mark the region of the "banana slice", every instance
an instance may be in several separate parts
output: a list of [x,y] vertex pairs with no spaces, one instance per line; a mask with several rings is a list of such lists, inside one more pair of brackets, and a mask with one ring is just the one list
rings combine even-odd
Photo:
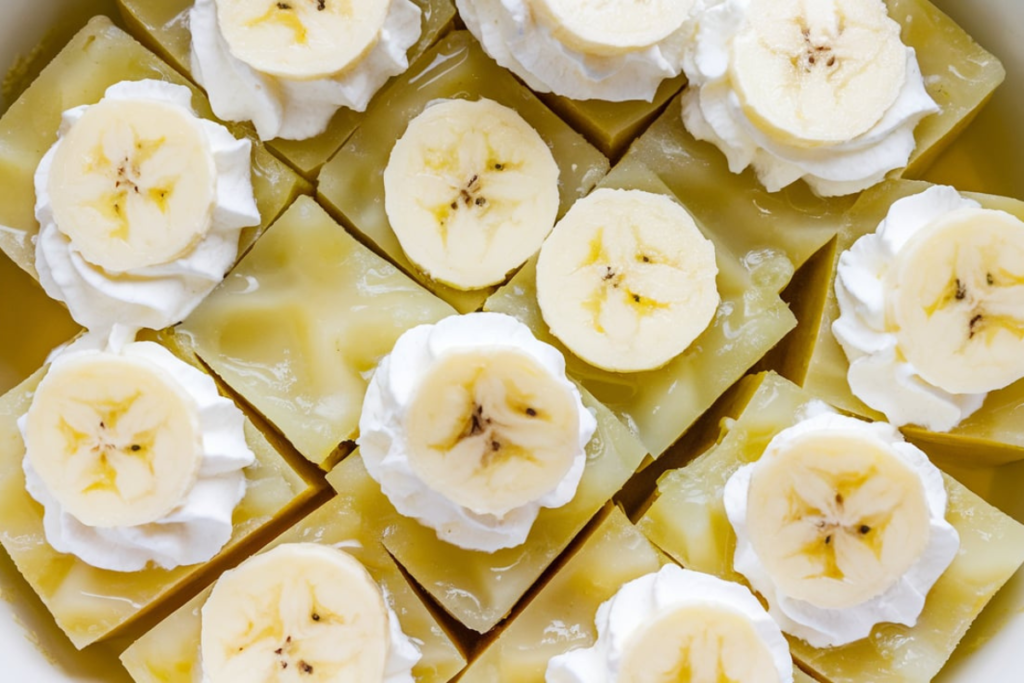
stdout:
[[771,652],[749,618],[735,610],[722,606],[691,604],[668,610],[656,616],[632,634],[624,649],[617,679],[620,683],[674,683],[680,681],[699,683],[717,683],[723,681],[741,681],[745,683],[780,683],[780,676]]
[[695,0],[530,0],[528,3],[542,22],[551,30],[553,36],[564,45],[585,54],[598,55],[616,55],[645,49],[662,41],[680,28],[689,15]]
[[1000,389],[1024,377],[1024,222],[1007,213],[977,208],[962,208],[946,215],[919,232],[901,248],[889,276],[888,314],[897,327],[898,348],[922,378],[935,386],[954,394],[978,394]]
[[286,79],[311,80],[333,76],[362,59],[377,44],[392,0],[294,0],[216,0],[219,28],[233,56],[260,72]]
[[58,147],[50,170],[49,191],[56,224],[88,262],[115,273],[171,262],[191,250],[210,230],[216,198],[216,168],[210,143],[196,118],[183,108],[159,101],[115,99],[94,104],[68,131]]
[[279,681],[333,682],[337,681],[382,682],[390,648],[388,612],[380,589],[360,563],[343,551],[319,544],[285,544],[251,558],[219,579],[201,611],[201,653],[204,679],[212,683],[237,683]]
[[104,352],[81,354],[54,364],[38,388],[26,418],[27,461],[64,509],[85,525],[97,527],[128,527],[151,523],[166,516],[183,500],[197,479],[202,457],[202,439],[196,402],[167,371],[145,361]]
[[658,368],[685,350],[711,322],[720,300],[716,285],[717,268],[713,244],[702,235],[689,213],[666,196],[639,191],[600,189],[576,203],[558,224],[542,248],[537,266],[537,294],[544,320],[554,334],[577,356],[597,367],[616,372],[633,372]]
[[579,448],[580,418],[577,400],[568,387],[530,356],[514,349],[490,349],[484,347],[451,352],[437,362],[419,384],[408,412],[408,459],[413,470],[425,484],[453,502],[478,514],[503,515],[538,499],[556,488],[571,468]]
[[416,117],[393,149],[384,174],[385,206],[389,222],[408,258],[433,279],[463,291],[497,284],[535,253],[554,225],[559,205],[558,168],[545,141],[517,112],[490,100],[469,101],[458,99],[435,104]]
[[888,17],[883,0],[752,0],[747,11],[746,24],[733,41],[730,76],[747,118],[769,135],[792,145],[810,148],[849,141],[871,130],[895,102],[907,77],[907,49],[900,41],[900,25]]
[[859,605],[887,591],[918,561],[930,541],[930,513],[924,487],[918,474],[878,439],[852,427],[835,426],[828,430],[807,431],[792,437],[757,464],[751,473],[746,521],[754,550],[781,594],[826,609],[842,609]]

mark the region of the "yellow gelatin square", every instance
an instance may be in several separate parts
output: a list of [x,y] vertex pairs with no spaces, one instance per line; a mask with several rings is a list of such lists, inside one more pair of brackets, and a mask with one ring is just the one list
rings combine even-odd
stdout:
[[[189,87],[193,93],[192,105],[201,117],[214,119],[205,96],[172,68],[146,49],[105,17],[97,17],[81,30],[0,119],[0,187],[5,188],[0,198],[0,248],[22,268],[35,277],[35,256],[32,238],[40,229],[34,215],[35,193],[33,178],[40,160],[56,141],[64,110],[100,101],[108,87],[125,80],[155,79]],[[240,236],[239,254],[243,253],[298,194],[310,191],[308,183],[264,148],[248,127],[228,126],[234,136],[249,138],[252,143],[252,181],[256,201],[262,220],[261,225],[245,229]]]
[[587,446],[587,463],[575,497],[563,507],[541,510],[524,544],[492,553],[463,549],[439,540],[435,531],[399,514],[366,471],[361,455],[354,452],[333,469],[327,478],[342,498],[354,500],[353,505],[374,512],[366,514],[366,523],[375,525],[375,533],[395,559],[428,594],[458,621],[474,631],[486,633],[505,617],[544,571],[631,476],[643,459],[645,450],[610,412],[582,391],[584,405],[596,411],[598,430]]
[[[796,325],[796,320],[778,294],[793,275],[791,263],[779,252],[735,252],[727,242],[731,224],[703,221],[691,210],[702,233],[714,243],[719,271],[717,281],[721,302],[712,323],[683,353],[659,369],[634,373],[616,373],[596,368],[573,354],[553,336],[543,319],[536,295],[536,256],[527,263],[512,280],[486,301],[485,310],[510,314],[529,326],[538,338],[557,347],[566,358],[567,373],[607,406],[640,438],[652,456],[658,457],[688,429],[729,387],[737,381]],[[642,190],[676,198],[660,179],[636,159],[626,158],[598,186]]]
[[[931,185],[923,181],[892,180],[866,191],[849,213],[834,248],[823,253],[820,268],[828,270],[828,276],[817,281],[829,283],[823,297],[817,297],[818,303],[802,311],[796,342],[785,352],[788,357],[803,361],[782,368],[788,378],[841,409],[871,419],[882,420],[884,416],[866,405],[852,393],[847,378],[849,363],[843,350],[832,333],[832,324],[839,316],[839,307],[834,288],[839,256],[863,235],[873,233],[897,200],[926,191]],[[996,465],[1024,459],[1024,430],[1017,415],[1024,403],[1024,379],[988,395],[981,408],[947,433],[932,432],[920,427],[909,425],[901,429],[909,440],[928,448],[934,457],[959,463]],[[964,192],[963,196],[978,202],[985,208],[1004,211],[1024,220],[1024,202],[1010,198]]]
[[[466,662],[463,653],[432,614],[373,533],[376,529],[376,508],[362,504],[371,497],[339,496],[331,500],[276,539],[266,550],[288,543],[314,543],[340,547],[354,556],[384,590],[386,600],[399,619],[402,632],[413,640],[420,649],[421,658],[412,671],[415,683],[446,683],[464,668]],[[201,651],[200,644],[202,627],[200,611],[212,591],[212,585],[176,611],[125,650],[120,659],[136,683],[194,683],[202,679]]]
[[[868,680],[883,680],[889,683],[926,683],[934,678],[985,605],[1024,562],[1024,527],[987,503],[953,479],[944,475],[948,501],[946,519],[959,532],[960,552],[928,594],[924,608],[914,628],[890,623],[876,626],[869,637],[844,646],[817,649],[796,638],[788,638],[794,658],[818,679],[830,683],[861,683]],[[637,525],[657,546],[686,567],[742,583],[744,579],[732,569],[736,538],[725,512],[722,490],[731,475],[742,465],[758,460],[772,437],[798,421],[804,405],[818,397],[771,372],[745,379],[749,385],[733,408],[735,419],[723,421],[724,428],[718,444],[683,468],[667,472],[659,481],[655,499]]]
[[245,470],[247,488],[244,498],[235,509],[233,518],[234,534],[223,550],[208,563],[166,570],[154,567],[126,573],[97,569],[71,555],[56,552],[47,542],[43,527],[43,508],[26,491],[22,464],[26,450],[16,422],[29,408],[36,388],[47,372],[44,368],[0,399],[0,541],[20,571],[74,645],[80,649],[95,642],[131,633],[137,624],[189,598],[214,577],[219,570],[247,554],[249,545],[261,545],[278,533],[278,525],[301,509],[324,487],[312,477],[298,473],[249,421],[245,424],[245,439],[256,456],[256,463]]
[[596,527],[532,598],[473,659],[460,679],[461,683],[544,683],[547,664],[551,658],[574,649],[592,647],[597,637],[595,621],[598,607],[613,596],[625,583],[657,571],[669,560],[644,537],[617,506],[609,505],[602,513]]
[[467,31],[456,31],[447,36],[374,102],[368,110],[365,121],[321,172],[318,196],[330,208],[341,216],[378,251],[462,313],[478,310],[492,290],[460,291],[433,281],[408,260],[389,222],[385,211],[383,175],[394,144],[404,133],[410,122],[436,100],[458,98],[473,100],[490,99],[515,110],[535,129],[551,149],[559,170],[560,217],[579,198],[587,195],[608,169],[607,159],[546,107],[510,74],[491,61]]
[[651,102],[640,100],[621,102],[610,102],[598,100],[575,100],[549,93],[538,94],[542,101],[595,145],[600,151],[611,159],[618,159],[629,145],[657,116],[665,106],[686,84],[686,76],[681,74],[675,78],[662,81]]
[[[191,35],[188,24],[188,14],[195,0],[118,0],[121,15],[129,28],[136,36],[184,74],[191,75]],[[365,114],[342,107],[334,116],[323,133],[306,140],[291,140],[277,139],[266,142],[267,146],[289,163],[307,178],[313,179],[321,167],[338,149],[359,125]],[[420,39],[406,52],[410,66],[431,46],[450,29],[455,17],[455,7],[450,0],[412,0],[422,12]]]
[[354,239],[311,198],[303,196],[293,204],[208,298],[177,328],[178,336],[233,390],[271,422],[307,459],[327,469],[332,452],[343,442],[356,436],[363,398],[371,374],[402,333],[417,325],[435,322],[456,312]]

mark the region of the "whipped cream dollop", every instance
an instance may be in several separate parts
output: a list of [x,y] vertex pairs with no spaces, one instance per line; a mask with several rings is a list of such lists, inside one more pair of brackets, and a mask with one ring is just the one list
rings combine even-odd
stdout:
[[[198,419],[202,434],[202,457],[197,480],[180,504],[164,517],[152,523],[129,527],[97,527],[85,525],[64,509],[30,464],[28,452],[33,446],[26,437],[27,413],[17,421],[27,447],[23,463],[27,491],[44,509],[43,527],[47,542],[58,552],[72,554],[88,564],[101,569],[123,572],[139,571],[151,564],[167,569],[206,562],[218,553],[232,537],[232,513],[245,494],[246,482],[243,470],[256,461],[244,438],[244,416],[234,403],[220,395],[212,378],[178,359],[160,345],[150,342],[130,342],[115,353],[152,364],[174,378],[198,406]],[[103,339],[94,336],[82,339],[53,360],[51,370],[84,354],[100,355],[107,352],[96,347]]]
[[63,112],[58,140],[42,158],[34,177],[36,196],[35,215],[41,227],[36,239],[36,267],[41,285],[50,297],[65,303],[75,321],[93,331],[110,330],[115,327],[162,329],[183,320],[222,279],[237,259],[239,238],[242,228],[258,225],[261,219],[253,194],[250,169],[251,142],[234,138],[223,126],[196,116],[191,104],[192,93],[188,88],[154,80],[120,82],[107,89],[103,101],[149,100],[177,107],[188,113],[207,141],[216,171],[215,202],[210,215],[210,225],[205,237],[179,258],[171,262],[130,269],[124,272],[111,272],[89,261],[56,222],[49,185],[51,168],[62,139],[88,109],[88,104]]
[[[358,443],[368,472],[380,485],[383,492],[399,512],[436,531],[440,539],[461,547],[489,552],[522,544],[526,539],[541,508],[556,508],[565,505],[574,497],[586,464],[586,446],[596,430],[596,418],[583,404],[578,389],[565,377],[565,360],[557,349],[536,339],[528,328],[511,316],[495,313],[474,313],[446,318],[435,324],[416,326],[401,336],[390,354],[381,361],[368,387],[360,419]],[[555,487],[531,502],[511,510],[502,515],[477,513],[453,501],[442,492],[431,487],[415,471],[410,461],[408,415],[414,401],[434,399],[419,395],[419,385],[437,363],[453,354],[480,350],[515,350],[533,360],[572,395],[578,412],[578,443],[569,469]]]
[[747,588],[709,575],[683,569],[670,563],[655,573],[646,575],[624,584],[614,596],[599,607],[596,617],[597,639],[592,647],[573,650],[554,657],[549,661],[545,679],[547,683],[614,683],[620,679],[620,668],[630,642],[656,618],[677,609],[694,606],[718,609],[733,613],[748,620],[770,655],[778,675],[778,683],[791,683],[793,679],[793,666],[788,644],[777,625]]
[[915,424],[933,431],[948,431],[979,409],[988,394],[953,394],[926,382],[899,351],[896,331],[887,318],[887,276],[903,246],[920,231],[926,230],[931,223],[953,211],[964,208],[981,208],[977,202],[963,197],[951,186],[934,186],[925,191],[894,202],[875,232],[859,238],[851,248],[840,255],[835,286],[841,316],[832,323],[832,332],[851,363],[847,376],[853,394],[870,407],[883,413],[889,422],[897,426]]
[[682,66],[690,82],[682,98],[682,117],[685,127],[695,138],[712,143],[726,155],[731,173],[740,173],[751,165],[768,192],[777,192],[802,178],[820,196],[837,196],[855,193],[881,182],[888,172],[906,165],[915,148],[914,129],[923,118],[940,110],[927,93],[914,48],[906,47],[906,79],[896,99],[871,129],[845,142],[808,147],[798,146],[772,135],[754,122],[745,111],[732,79],[733,42],[745,26],[747,12],[753,0],[699,0],[688,26],[690,34]]
[[500,65],[512,71],[536,92],[550,92],[577,100],[595,99],[609,101],[645,100],[652,101],[661,82],[679,75],[682,71],[684,35],[682,26],[659,43],[646,48],[613,55],[587,54],[566,46],[557,39],[546,25],[538,19],[528,0],[455,0],[461,18],[489,55]]
[[336,112],[342,107],[361,112],[365,110],[372,96],[393,76],[403,73],[408,67],[407,51],[419,40],[421,33],[421,10],[409,0],[392,0],[377,43],[362,59],[332,77],[307,80],[296,80],[278,77],[258,71],[233,55],[219,27],[216,0],[196,0],[189,17],[192,40],[191,64],[194,77],[207,92],[214,112],[222,119],[232,121],[252,121],[262,141],[277,138],[297,140],[310,138],[323,132]]
[[[758,461],[742,467],[734,473],[725,486],[723,501],[728,518],[737,536],[734,567],[769,604],[769,613],[785,632],[800,638],[815,647],[835,647],[866,638],[877,624],[892,623],[914,626],[924,606],[928,592],[953,561],[959,551],[959,534],[945,518],[947,495],[942,474],[917,447],[905,442],[898,430],[886,423],[864,421],[836,414],[822,402],[814,402],[807,407],[798,423],[778,433],[771,441]],[[748,529],[748,515],[758,513],[748,507],[751,478],[760,464],[769,462],[806,434],[853,431],[872,439],[916,474],[922,483],[929,514],[928,540],[924,550],[907,572],[882,593],[853,606],[841,609],[823,608],[789,596],[782,592],[755,550]]]

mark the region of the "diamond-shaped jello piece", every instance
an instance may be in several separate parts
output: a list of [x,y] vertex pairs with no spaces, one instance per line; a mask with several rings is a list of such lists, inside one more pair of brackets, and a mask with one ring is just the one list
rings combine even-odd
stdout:
[[457,98],[476,100],[488,98],[514,110],[534,128],[551,149],[559,170],[560,215],[564,214],[575,200],[586,195],[609,169],[607,159],[545,106],[509,73],[491,61],[468,31],[457,31],[446,37],[374,102],[368,111],[366,120],[323,169],[320,176],[319,197],[365,237],[375,249],[463,313],[477,310],[492,290],[459,291],[431,280],[409,261],[389,223],[385,210],[383,174],[395,142],[403,135],[409,123],[435,100]]
[[454,314],[454,310],[355,240],[310,197],[300,197],[218,287],[178,329],[178,333],[229,386],[272,423],[309,460],[328,469],[332,452],[343,442],[355,438],[364,394],[373,370],[405,330]]
[[[586,388],[635,432],[653,456],[658,457],[734,383],[796,325],[796,320],[777,294],[794,274],[790,262],[778,251],[735,252],[727,243],[732,224],[704,221],[691,210],[703,234],[714,243],[719,271],[717,285],[721,300],[717,313],[707,329],[683,353],[659,369],[634,373],[616,373],[596,368],[569,352],[551,333],[542,316],[536,294],[536,256],[528,262],[511,281],[488,299],[484,309],[512,315],[529,326],[538,338],[559,348],[566,357],[567,373]],[[643,190],[675,197],[655,174],[637,161],[627,157],[600,183],[599,187]]]
[[[959,554],[929,592],[924,608],[914,628],[890,623],[876,626],[869,637],[841,647],[815,649],[800,639],[789,638],[794,658],[824,682],[847,683],[883,679],[895,683],[924,683],[933,679],[981,610],[1024,561],[1024,527],[971,492],[950,477],[944,475],[948,501],[946,520],[957,530],[960,540]],[[735,416],[717,445],[683,468],[669,472],[659,482],[655,499],[637,525],[656,545],[686,567],[743,583],[732,564],[737,539],[724,511],[723,492],[726,481],[740,466],[759,459],[769,441],[779,432],[797,422],[803,406],[818,397],[771,372],[743,380],[750,385],[731,410]]]

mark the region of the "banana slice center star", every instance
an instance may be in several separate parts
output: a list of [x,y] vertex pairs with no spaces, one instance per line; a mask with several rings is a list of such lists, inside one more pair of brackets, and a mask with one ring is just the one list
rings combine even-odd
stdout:
[[676,608],[655,618],[631,637],[626,646],[620,669],[622,683],[778,683],[779,675],[770,651],[747,618],[731,609],[709,606],[693,605]]
[[88,108],[60,141],[50,171],[49,188],[56,224],[86,260],[111,272],[123,272],[138,268],[168,263],[188,253],[210,230],[215,199],[216,174],[211,147],[195,116],[177,106],[154,101],[106,100]]
[[500,516],[538,499],[558,486],[572,465],[579,446],[579,415],[574,394],[535,360],[516,350],[453,352],[436,364],[420,383],[409,410],[407,421],[409,460],[413,471],[431,488],[474,513]]
[[823,608],[840,609],[857,605],[883,593],[911,568],[927,547],[930,526],[929,513],[923,485],[915,472],[886,447],[872,439],[850,432],[834,430],[824,434],[809,434],[796,438],[757,463],[749,485],[747,521],[754,550],[783,594]]
[[889,282],[892,292],[888,316],[898,331],[899,350],[916,371],[930,383],[952,393],[983,393],[999,389],[1024,377],[1024,221],[1000,211],[967,208],[953,212],[913,237],[900,251]]
[[159,520],[179,504],[195,482],[202,455],[198,410],[193,399],[159,368],[111,354],[65,362],[53,368],[41,383],[28,414],[26,434],[29,462],[62,507],[84,524],[103,527],[140,525]]

